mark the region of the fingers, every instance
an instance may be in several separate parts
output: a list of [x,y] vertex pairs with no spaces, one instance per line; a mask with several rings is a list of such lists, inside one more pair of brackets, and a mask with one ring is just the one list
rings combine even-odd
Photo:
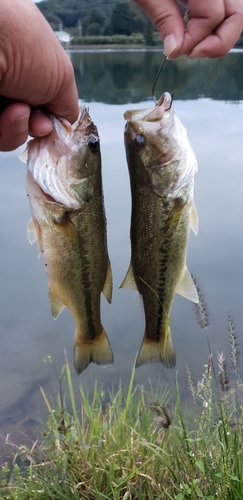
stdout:
[[210,57],[212,58],[221,57],[227,54],[234,45],[238,39],[242,30],[243,21],[237,13],[226,20],[216,29],[214,33],[208,36],[194,47],[192,51],[189,55],[190,58],[195,58]]
[[52,131],[53,127],[51,120],[50,120],[46,114],[39,110],[34,110],[36,111],[31,111],[29,121],[29,135],[33,136],[34,137],[42,137],[47,135]]
[[63,118],[67,119],[71,124],[75,122],[78,116],[79,111],[78,98],[78,93],[75,81],[74,72],[72,64],[69,59],[68,65],[66,61],[65,64],[63,82],[59,91],[49,104],[47,102],[46,106],[52,113]]
[[242,0],[218,0],[213,2],[210,0],[188,0],[188,21],[185,32],[183,43],[179,52],[177,52],[177,56],[185,54],[192,58],[201,57],[220,57],[226,55],[236,42],[243,28],[243,4]]
[[188,10],[187,19],[189,20],[186,26],[184,20],[175,0],[134,0],[146,13],[152,21],[159,32],[164,42],[164,51],[170,60],[183,55],[188,55],[193,58],[200,57],[220,57],[228,53],[238,39],[243,28],[243,0],[193,0],[183,1],[187,6]]
[[22,103],[15,103],[8,106],[0,115],[0,151],[8,151],[16,149],[24,143],[30,134],[34,137],[41,137],[49,134],[53,128],[52,123],[48,116],[39,110],[31,111],[29,105]]
[[17,148],[21,145],[27,140],[29,128],[29,123],[30,109],[29,105],[16,103],[9,106],[1,113],[0,118],[0,151],[9,151]]
[[144,10],[155,26],[164,42],[164,53],[171,58],[177,57],[180,52],[181,47],[183,43],[185,26],[181,13],[178,6],[174,0],[165,0],[161,1],[155,0],[135,0],[136,3]]

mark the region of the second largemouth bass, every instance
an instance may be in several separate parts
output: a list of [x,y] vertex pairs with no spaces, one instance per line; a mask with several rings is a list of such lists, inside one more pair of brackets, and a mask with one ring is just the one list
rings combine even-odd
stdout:
[[112,288],[112,279],[106,239],[106,222],[103,201],[101,171],[101,159],[98,132],[89,115],[87,106],[80,109],[79,119],[72,126],[66,120],[52,117],[54,129],[48,137],[30,140],[23,158],[27,163],[27,190],[32,214],[32,218],[28,226],[28,237],[31,244],[38,238],[39,252],[43,257],[46,273],[48,277],[49,298],[53,317],[56,318],[66,305],[71,312],[76,325],[74,353],[74,363],[76,371],[80,373],[92,362],[99,364],[113,363],[113,356],[106,333],[101,323],[100,312],[100,295],[102,291],[109,302],[111,302]]
[[187,133],[179,118],[174,114],[171,95],[165,92],[154,108],[126,112],[124,116],[127,121],[125,129],[125,146],[130,178],[132,201],[131,228],[130,232],[131,242],[131,263],[121,287],[129,287],[137,289],[142,296],[145,314],[145,330],[143,342],[137,357],[136,366],[147,362],[160,361],[167,367],[174,367],[176,360],[170,329],[170,312],[174,296],[176,292],[193,301],[198,303],[198,296],[192,279],[186,267],[186,257],[190,225],[196,234],[198,227],[197,213],[193,201],[194,175],[197,170],[197,162],[188,140]]

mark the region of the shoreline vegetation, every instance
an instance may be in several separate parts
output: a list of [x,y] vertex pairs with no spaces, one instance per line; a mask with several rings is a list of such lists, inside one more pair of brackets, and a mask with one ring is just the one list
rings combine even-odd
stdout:
[[[242,386],[238,372],[240,352],[234,322],[229,314],[227,320],[227,334],[229,350],[226,356],[221,352],[214,361],[211,352],[209,338],[210,331],[208,314],[202,293],[199,289],[199,300],[196,310],[198,321],[204,332],[209,351],[209,355],[202,372],[201,380],[195,383],[190,366],[186,363],[185,368],[188,395],[187,406],[182,401],[180,384],[168,382],[166,389],[158,387],[156,391],[145,391],[143,387],[134,385],[135,368],[133,367],[129,387],[125,390],[122,384],[117,392],[107,394],[96,386],[91,399],[80,386],[79,406],[75,401],[69,364],[67,359],[60,375],[56,373],[59,388],[56,399],[51,399],[41,390],[50,415],[42,433],[42,439],[36,440],[31,447],[17,446],[6,437],[5,444],[10,447],[12,458],[0,468],[0,498],[14,500],[142,500],[215,500],[243,500],[242,403]],[[55,371],[51,358],[47,356],[46,360]]]
[[[73,37],[69,45],[64,45],[64,49],[65,48],[69,50],[88,49],[131,49],[154,50],[163,50],[163,44],[161,39],[158,33],[153,33],[153,43],[147,43],[142,34],[136,34],[129,36],[124,35],[102,36],[95,36]],[[239,49],[243,49],[243,33],[233,48]]]

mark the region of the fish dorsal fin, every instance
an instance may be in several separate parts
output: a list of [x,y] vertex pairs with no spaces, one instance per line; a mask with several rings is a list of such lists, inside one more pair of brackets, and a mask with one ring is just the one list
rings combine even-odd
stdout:
[[120,286],[120,288],[130,288],[137,291],[137,286],[135,281],[134,276],[132,265],[132,263],[130,263],[128,270],[125,277]]
[[198,233],[199,220],[197,210],[195,204],[196,203],[193,203],[190,214],[190,225],[195,235],[199,234]]
[[112,297],[112,274],[110,262],[109,257],[108,260],[107,271],[105,283],[102,291],[106,299],[109,303],[111,303]]
[[177,287],[176,292],[177,293],[182,296],[195,303],[199,303],[198,294],[195,285],[191,276],[186,266],[185,266],[183,274],[181,279]]
[[28,223],[27,228],[27,236],[28,240],[31,245],[36,241],[38,240],[38,237],[36,225],[32,218],[31,218]]
[[54,294],[51,289],[50,287],[49,290],[49,300],[51,308],[52,315],[54,319],[56,319],[64,308],[65,306]]

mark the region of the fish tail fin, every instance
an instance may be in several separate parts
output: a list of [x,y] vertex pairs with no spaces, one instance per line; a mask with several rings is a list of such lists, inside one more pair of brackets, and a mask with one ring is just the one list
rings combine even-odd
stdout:
[[173,368],[176,363],[176,356],[172,341],[171,333],[170,328],[166,323],[163,328],[161,338],[159,342],[154,341],[147,338],[145,333],[143,341],[136,359],[136,367],[149,362],[160,362],[167,368]]
[[90,342],[80,341],[80,335],[76,334],[74,349],[74,367],[78,374],[85,370],[91,362],[102,365],[112,364],[114,360],[113,355],[107,335],[102,325],[102,331],[100,335],[94,340]]

